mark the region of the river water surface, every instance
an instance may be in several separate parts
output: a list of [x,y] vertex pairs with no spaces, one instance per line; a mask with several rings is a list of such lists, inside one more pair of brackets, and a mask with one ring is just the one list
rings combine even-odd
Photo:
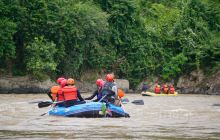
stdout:
[[[165,139],[169,140],[184,139],[220,139],[220,96],[200,95],[179,95],[175,97],[148,97],[135,94],[127,94],[126,97],[131,101],[128,103],[123,105],[125,110],[130,114],[131,118],[69,118],[49,116],[50,115],[40,116],[43,113],[48,111],[50,107],[43,108],[39,109],[33,101],[48,100],[47,95],[41,94],[7,94],[1,94],[0,113],[0,139],[38,139],[46,140],[63,139],[139,139]],[[130,102],[138,99],[143,99],[145,104],[146,105],[136,105]],[[82,94],[83,97],[88,97],[90,94]]]

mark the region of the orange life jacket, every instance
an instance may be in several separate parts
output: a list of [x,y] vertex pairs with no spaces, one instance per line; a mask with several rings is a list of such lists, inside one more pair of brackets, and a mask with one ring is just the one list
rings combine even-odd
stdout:
[[75,86],[65,86],[63,89],[64,99],[67,100],[77,100],[78,99],[77,94],[77,87]]
[[156,94],[159,94],[161,89],[159,89],[161,88],[156,86],[154,91],[155,91]]
[[53,86],[51,89],[51,95],[53,99],[54,100],[55,100],[59,89],[60,89],[60,86]]
[[78,99],[77,94],[77,87],[75,86],[66,86],[64,87],[59,89],[58,92],[58,96],[57,101],[72,100],[77,100]]
[[174,94],[175,92],[175,88],[174,87],[170,87],[170,94]]
[[118,94],[119,98],[125,97],[124,96],[124,94],[123,90],[118,88]]

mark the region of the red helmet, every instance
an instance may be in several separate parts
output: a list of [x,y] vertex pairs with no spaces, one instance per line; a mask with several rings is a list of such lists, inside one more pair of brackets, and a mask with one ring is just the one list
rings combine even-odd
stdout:
[[107,74],[106,77],[106,81],[111,82],[113,82],[114,76],[113,74]]
[[61,87],[62,87],[66,86],[67,82],[67,80],[65,79],[61,81]]
[[104,81],[101,79],[97,79],[96,84],[97,86],[102,87],[104,85]]
[[62,83],[60,82],[66,78],[61,77],[57,79],[57,83],[60,84]]

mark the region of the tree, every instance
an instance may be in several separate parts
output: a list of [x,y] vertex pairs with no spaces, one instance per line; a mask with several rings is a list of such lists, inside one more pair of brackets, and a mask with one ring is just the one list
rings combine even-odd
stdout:
[[0,19],[0,29],[1,27],[0,34],[0,58],[4,60],[2,61],[5,61],[5,63],[10,75],[12,75],[12,62],[11,62],[14,57],[15,59],[16,49],[15,44],[13,40],[13,36],[16,31],[16,23],[13,22],[8,19]]
[[53,42],[49,42],[47,41],[42,37],[36,37],[32,43],[26,47],[26,66],[28,71],[36,78],[40,80],[48,78],[48,74],[50,77],[51,73],[52,72],[54,72],[56,70],[57,64],[56,64],[54,59],[56,54],[56,46]]

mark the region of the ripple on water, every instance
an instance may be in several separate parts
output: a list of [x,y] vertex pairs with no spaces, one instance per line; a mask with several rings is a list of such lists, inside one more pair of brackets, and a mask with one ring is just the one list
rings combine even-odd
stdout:
[[[41,113],[47,112],[49,108],[38,109],[36,104],[28,102],[40,100],[48,100],[47,95],[24,95],[2,95],[3,99],[0,105],[0,139],[54,139],[130,139],[167,139],[171,140],[182,139],[219,139],[220,135],[220,106],[218,106],[220,100],[220,96],[187,95],[182,95],[175,97],[143,97],[139,95],[126,95],[130,102],[126,104],[124,104],[125,110],[130,113],[131,118],[84,118],[70,118],[47,116],[49,115],[40,116]],[[138,99],[144,99],[145,105],[140,106],[132,104],[131,101],[132,101]]]

